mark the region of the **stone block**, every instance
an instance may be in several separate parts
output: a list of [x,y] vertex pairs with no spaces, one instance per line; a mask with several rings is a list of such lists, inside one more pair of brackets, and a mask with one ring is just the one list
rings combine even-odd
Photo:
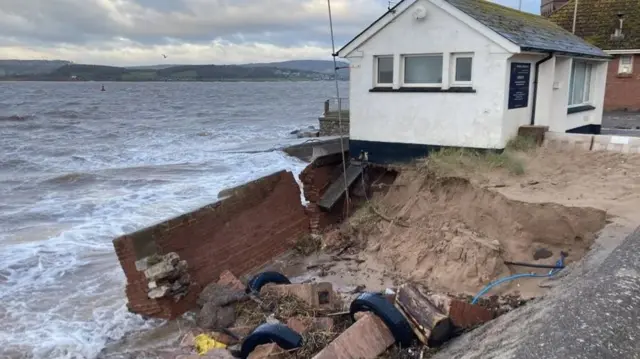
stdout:
[[543,145],[549,148],[563,150],[579,149],[589,151],[591,148],[593,143],[594,135],[584,134],[579,134],[555,132],[545,132]]
[[329,332],[333,330],[334,323],[332,318],[326,317],[317,318],[315,317],[294,317],[288,319],[286,325],[290,328],[299,333],[302,334],[315,331],[320,331]]
[[174,266],[170,262],[166,261],[161,262],[156,264],[150,267],[144,271],[145,277],[151,281],[154,281],[166,277],[174,271]]
[[640,138],[624,136],[604,135],[595,135],[592,150],[595,151],[602,151],[615,152],[627,154],[640,154]]
[[541,146],[543,142],[545,133],[549,130],[549,126],[524,125],[526,126],[520,126],[518,130],[518,136],[531,138],[535,141],[536,145]]
[[395,343],[394,337],[382,320],[377,316],[367,312],[362,318],[352,325],[320,352],[312,358],[316,359],[375,359],[389,347]]
[[244,291],[245,289],[245,285],[232,273],[228,270],[225,270],[225,271],[221,273],[218,283],[220,285],[226,286],[234,290],[239,291]]
[[234,359],[233,355],[229,351],[225,349],[214,349],[203,355],[193,354],[184,354],[176,356],[175,359]]
[[308,304],[313,308],[320,309],[334,309],[337,301],[337,296],[333,289],[332,284],[327,282],[323,282],[321,283],[293,284],[283,285],[268,285],[262,288],[261,293],[265,294],[270,293],[280,296],[284,296],[291,295],[297,297]]
[[286,352],[275,343],[270,343],[272,344],[267,344],[261,345],[257,347],[252,351],[248,357],[248,359],[283,359],[287,358]]

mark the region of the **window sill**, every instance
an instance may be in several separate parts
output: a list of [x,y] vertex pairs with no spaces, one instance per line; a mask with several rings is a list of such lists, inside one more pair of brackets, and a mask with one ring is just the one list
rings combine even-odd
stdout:
[[633,76],[633,74],[631,73],[618,73],[617,76],[619,78],[632,78]]
[[579,106],[569,107],[567,110],[567,114],[571,114],[588,111],[595,110],[595,107],[590,105],[583,105]]
[[375,87],[371,89],[370,88],[369,92],[387,92],[420,93],[476,93],[476,90],[471,87],[453,87],[446,89],[439,87],[402,87],[397,89],[386,87]]

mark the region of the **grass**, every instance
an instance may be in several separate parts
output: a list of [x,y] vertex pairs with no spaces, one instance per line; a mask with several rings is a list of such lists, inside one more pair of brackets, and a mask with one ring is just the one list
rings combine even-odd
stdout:
[[479,151],[474,149],[456,148],[446,148],[431,154],[427,160],[427,167],[432,170],[441,175],[456,173],[463,171],[492,170],[503,169],[514,175],[523,175],[525,172],[525,167],[523,159],[517,153],[533,151],[537,146],[534,140],[529,137],[519,136],[510,140],[507,144],[504,151]]

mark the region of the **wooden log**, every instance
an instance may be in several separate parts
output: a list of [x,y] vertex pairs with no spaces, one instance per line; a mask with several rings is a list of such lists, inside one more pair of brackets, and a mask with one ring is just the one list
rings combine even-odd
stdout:
[[396,306],[403,314],[409,322],[419,340],[430,347],[438,346],[451,338],[453,331],[453,326],[450,318],[439,310],[438,307],[431,302],[426,294],[416,286],[409,284],[405,284],[398,289],[396,299]]

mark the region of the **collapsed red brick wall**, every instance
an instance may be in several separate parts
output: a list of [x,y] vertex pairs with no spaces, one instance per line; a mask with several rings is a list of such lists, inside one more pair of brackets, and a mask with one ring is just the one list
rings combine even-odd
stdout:
[[621,110],[632,111],[640,111],[640,54],[636,54],[633,58],[633,73],[628,75],[618,74],[618,70],[620,58],[621,57],[617,56],[609,63],[604,106],[604,111],[617,111]]
[[[221,193],[228,196],[220,201],[197,210],[131,234],[113,240],[116,252],[127,279],[126,293],[129,301],[128,306],[132,312],[151,317],[172,319],[195,307],[196,298],[204,286],[216,280],[224,270],[229,270],[240,277],[269,262],[274,258],[290,249],[301,236],[309,233],[309,220],[300,201],[300,191],[292,173],[282,171]],[[165,254],[175,252],[188,263],[188,270],[193,283],[188,295],[176,303],[171,299],[152,300],[147,297],[148,285],[143,273],[136,270],[135,262],[152,254]]]
[[333,158],[327,157],[317,159],[305,168],[301,173],[299,177],[303,185],[303,191],[305,199],[309,202],[306,209],[310,222],[310,230],[312,234],[318,234],[327,227],[340,222],[344,219],[344,202],[340,200],[331,211],[324,211],[317,204],[320,200],[330,185],[335,181],[339,179],[342,173],[342,161],[340,156],[333,156]]

